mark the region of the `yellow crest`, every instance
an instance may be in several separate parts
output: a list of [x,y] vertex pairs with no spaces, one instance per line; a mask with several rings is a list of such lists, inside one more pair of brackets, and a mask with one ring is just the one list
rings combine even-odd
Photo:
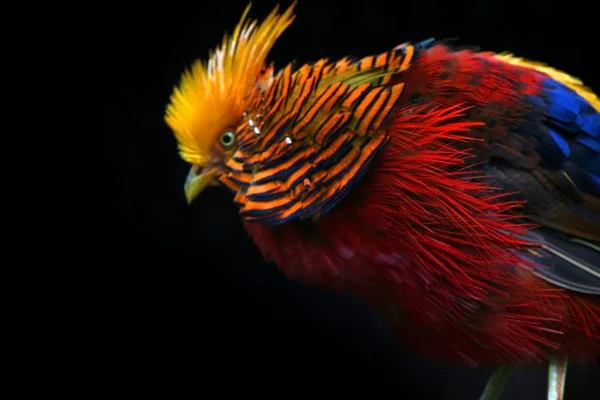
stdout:
[[206,64],[199,60],[195,62],[190,70],[184,72],[179,87],[175,88],[166,111],[165,120],[173,131],[177,139],[181,156],[185,161],[197,165],[204,165],[215,142],[226,129],[235,128],[252,98],[261,88],[260,73],[264,66],[267,55],[277,39],[291,23],[294,19],[293,10],[295,2],[282,14],[278,14],[278,6],[272,11],[262,24],[258,25],[256,20],[249,21],[246,18],[252,4],[248,5],[232,35],[224,37],[221,47],[210,53]]

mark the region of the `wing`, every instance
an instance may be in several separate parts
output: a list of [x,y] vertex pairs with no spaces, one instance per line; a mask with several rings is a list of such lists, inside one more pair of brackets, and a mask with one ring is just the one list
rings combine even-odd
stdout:
[[524,194],[526,200],[525,213],[544,227],[530,233],[529,239],[541,245],[532,255],[536,261],[547,267],[535,270],[539,276],[560,287],[582,293],[600,295],[600,194],[600,100],[576,79],[541,64],[531,63],[505,55],[500,55],[501,60],[542,72],[539,93],[525,95],[522,100],[529,105],[529,114],[506,135],[491,144],[492,159],[488,166],[488,173],[497,177],[496,182],[506,189]]
[[397,105],[404,91],[404,83],[391,83],[392,77],[409,69],[420,49],[428,44],[430,40],[415,45],[405,44],[385,53],[356,61],[346,58],[334,63],[324,60],[302,66],[295,74],[290,64],[280,72],[264,95],[248,112],[237,133],[240,148],[226,165],[227,171],[219,180],[236,193],[235,201],[240,205],[240,213],[246,220],[271,224],[279,224],[296,218],[316,220],[338,203],[369,168],[388,140],[386,133],[381,128]]
[[443,44],[436,44],[427,49],[403,78],[407,83],[407,94],[413,103],[451,105],[465,103],[472,106],[467,115],[467,120],[485,122],[484,126],[472,128],[472,135],[483,140],[453,145],[472,151],[475,156],[468,161],[482,167],[492,186],[500,188],[506,193],[513,193],[513,200],[524,201],[523,214],[545,228],[532,233],[529,239],[540,245],[538,254],[528,254],[548,268],[538,271],[545,279],[565,288],[588,293],[600,290],[597,270],[600,263],[600,164],[600,103],[597,96],[577,79],[542,64],[523,60],[507,54],[479,53],[472,50],[457,50]]

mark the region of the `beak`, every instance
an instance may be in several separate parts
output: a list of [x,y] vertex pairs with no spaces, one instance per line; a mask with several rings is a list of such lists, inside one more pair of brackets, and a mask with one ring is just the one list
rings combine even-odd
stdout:
[[196,165],[193,165],[185,181],[184,187],[185,195],[186,199],[189,204],[208,186],[213,182],[213,179],[217,171],[217,168],[204,168],[200,171],[200,167]]

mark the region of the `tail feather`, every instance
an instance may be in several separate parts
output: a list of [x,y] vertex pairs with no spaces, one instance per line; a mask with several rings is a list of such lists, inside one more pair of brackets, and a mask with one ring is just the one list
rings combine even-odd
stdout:
[[528,234],[529,239],[539,244],[540,248],[533,252],[536,263],[543,265],[544,267],[535,268],[534,272],[541,278],[559,287],[575,292],[600,296],[600,244],[564,235],[549,229],[540,229]]

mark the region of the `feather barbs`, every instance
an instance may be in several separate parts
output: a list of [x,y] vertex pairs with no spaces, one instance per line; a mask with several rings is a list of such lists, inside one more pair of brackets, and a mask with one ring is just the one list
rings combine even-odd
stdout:
[[407,44],[398,49],[356,60],[347,58],[334,62],[324,59],[304,65],[293,73],[291,63],[278,73],[271,85],[251,108],[244,123],[240,124],[237,134],[239,149],[227,163],[219,180],[237,194],[234,200],[240,207],[240,213],[245,220],[276,225],[296,219],[317,221],[342,200],[373,164],[387,142],[385,125],[399,103],[406,85],[395,78],[410,67],[416,53],[415,45]]
[[585,86],[581,80],[557,69],[551,67],[543,63],[524,59],[525,58],[515,57],[512,53],[504,52],[499,54],[494,55],[494,57],[510,64],[528,68],[531,68],[544,73],[556,80],[566,85],[590,103],[596,110],[600,112],[600,100],[596,94],[589,88]]
[[261,92],[270,83],[273,67],[265,64],[268,53],[278,38],[294,20],[293,10],[295,2],[284,12],[279,15],[277,6],[260,25],[256,20],[249,21],[247,17],[251,4],[248,5],[232,35],[224,37],[222,45],[210,54],[208,62],[196,61],[191,68],[183,74],[179,87],[175,88],[166,111],[165,119],[177,138],[181,157],[192,164],[203,165],[207,160],[210,152],[219,135],[225,130],[237,124],[255,95]]

